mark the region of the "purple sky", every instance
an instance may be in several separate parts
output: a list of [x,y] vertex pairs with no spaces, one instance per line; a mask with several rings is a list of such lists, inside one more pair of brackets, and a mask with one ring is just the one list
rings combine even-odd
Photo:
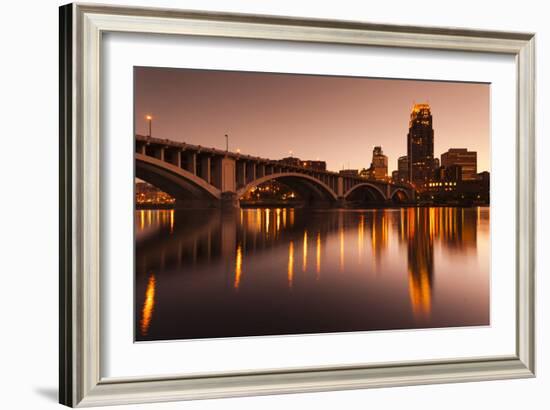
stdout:
[[389,157],[389,172],[397,168],[397,157],[406,154],[406,141],[410,111],[413,103],[427,102],[431,106],[435,135],[435,155],[438,157],[449,148],[467,148],[478,152],[478,172],[490,169],[490,88],[488,84],[376,79],[367,78],[176,69],[154,68],[135,68],[135,128],[137,133],[147,135],[146,114],[153,115],[153,137],[164,138],[212,147],[225,148],[224,134],[230,134],[230,150],[240,149],[242,153],[277,159],[287,156],[291,150],[294,156],[303,159],[321,159],[326,161],[328,169],[336,171],[345,167],[361,169],[370,165],[373,145],[381,145],[385,154]]

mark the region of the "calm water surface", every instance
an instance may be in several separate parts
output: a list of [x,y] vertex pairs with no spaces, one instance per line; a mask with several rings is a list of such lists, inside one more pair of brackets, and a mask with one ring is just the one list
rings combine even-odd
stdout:
[[411,208],[368,210],[279,209],[244,209],[226,213],[214,210],[138,210],[135,215],[136,245],[135,327],[137,341],[267,335],[489,325],[489,273],[490,269],[489,208]]

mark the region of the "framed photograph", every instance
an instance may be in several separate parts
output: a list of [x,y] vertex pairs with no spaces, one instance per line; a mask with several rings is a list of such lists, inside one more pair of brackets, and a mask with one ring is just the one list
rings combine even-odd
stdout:
[[534,329],[534,169],[534,34],[497,32],[157,9],[72,4],[60,9],[60,402],[71,407],[531,377],[535,374]]

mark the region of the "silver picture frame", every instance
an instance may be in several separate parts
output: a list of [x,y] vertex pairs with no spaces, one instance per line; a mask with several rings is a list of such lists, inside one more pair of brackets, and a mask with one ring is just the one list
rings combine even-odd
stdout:
[[[59,403],[75,407],[318,391],[534,377],[535,370],[535,34],[529,33],[496,32],[446,28],[404,26],[251,15],[81,4],[71,4],[60,7],[60,386]],[[514,355],[466,359],[314,367],[250,372],[223,372],[193,376],[160,377],[155,375],[125,379],[105,379],[101,378],[100,317],[101,302],[100,203],[100,97],[102,36],[110,32],[208,36],[340,44],[494,53],[514,56],[517,75],[516,150],[517,154],[516,207],[516,351]]]

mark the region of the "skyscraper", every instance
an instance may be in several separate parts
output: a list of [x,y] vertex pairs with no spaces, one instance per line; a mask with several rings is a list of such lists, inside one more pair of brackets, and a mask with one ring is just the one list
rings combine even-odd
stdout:
[[418,190],[424,190],[428,182],[432,177],[435,167],[434,160],[434,132],[432,122],[432,116],[429,104],[414,104],[410,114],[409,131],[407,137],[407,155],[409,159],[409,174],[408,178],[410,182],[414,184]]
[[371,166],[373,173],[374,179],[378,180],[382,180],[386,179],[387,175],[388,167],[388,156],[384,155],[381,146],[377,146],[373,148],[373,153]]
[[408,156],[402,156],[398,158],[398,181],[401,182],[408,181],[409,179],[409,165]]

